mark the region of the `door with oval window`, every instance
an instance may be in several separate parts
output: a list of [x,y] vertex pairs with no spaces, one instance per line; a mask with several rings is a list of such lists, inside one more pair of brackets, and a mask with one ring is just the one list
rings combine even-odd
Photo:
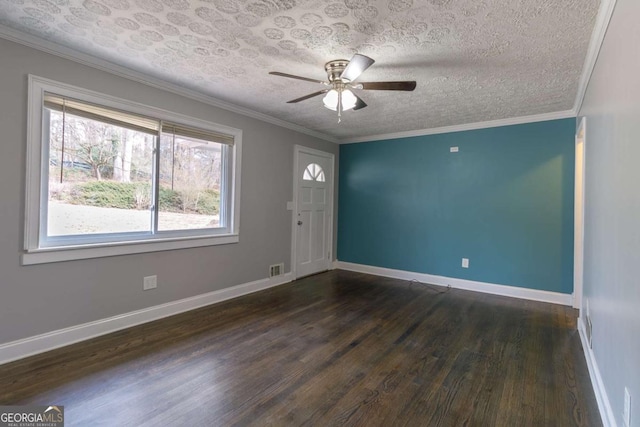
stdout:
[[295,182],[296,190],[294,217],[294,255],[295,277],[301,277],[330,269],[331,253],[331,248],[333,196],[333,155],[304,147],[296,146],[296,178]]

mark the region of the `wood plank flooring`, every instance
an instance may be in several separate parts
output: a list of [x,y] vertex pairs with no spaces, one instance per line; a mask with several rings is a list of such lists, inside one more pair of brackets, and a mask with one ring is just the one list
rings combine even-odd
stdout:
[[272,289],[104,336],[9,364],[0,366],[0,405],[49,404],[65,405],[66,426],[544,426],[601,426],[600,419],[575,323],[576,311],[566,307],[452,289],[432,288],[404,281],[336,270]]

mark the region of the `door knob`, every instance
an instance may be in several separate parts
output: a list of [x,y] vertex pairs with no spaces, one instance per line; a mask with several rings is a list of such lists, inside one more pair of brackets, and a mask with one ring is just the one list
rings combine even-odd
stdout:
[[297,224],[298,226],[299,224],[299,226],[303,224],[303,222],[302,221],[298,221]]

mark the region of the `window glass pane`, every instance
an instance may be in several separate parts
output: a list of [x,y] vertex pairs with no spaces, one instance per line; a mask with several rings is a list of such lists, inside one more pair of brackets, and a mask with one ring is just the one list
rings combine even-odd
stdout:
[[45,117],[49,116],[49,166],[47,232],[48,237],[127,232],[151,232],[152,218],[150,207],[152,196],[153,156],[154,135],[53,109],[45,108]]
[[315,163],[310,163],[306,168],[303,174],[303,180],[314,181],[325,182],[325,176],[323,170],[321,166]]
[[158,227],[159,231],[211,228],[221,227],[220,220],[220,197],[223,183],[222,174],[222,152],[224,148],[223,144],[176,134],[168,132],[162,132],[160,147],[160,173]]

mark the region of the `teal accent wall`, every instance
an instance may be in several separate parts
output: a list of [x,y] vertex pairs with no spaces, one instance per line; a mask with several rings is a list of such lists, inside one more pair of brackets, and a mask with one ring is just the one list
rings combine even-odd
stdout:
[[[401,270],[570,294],[573,290],[573,252],[574,150],[575,119],[559,120],[443,134],[342,145],[340,151],[338,239],[338,259],[342,261]],[[470,259],[470,269],[461,268],[462,257]],[[451,146],[459,146],[459,153],[450,153]]]

